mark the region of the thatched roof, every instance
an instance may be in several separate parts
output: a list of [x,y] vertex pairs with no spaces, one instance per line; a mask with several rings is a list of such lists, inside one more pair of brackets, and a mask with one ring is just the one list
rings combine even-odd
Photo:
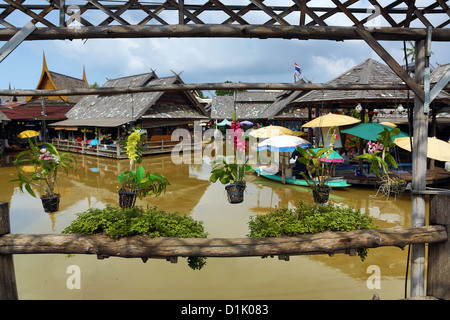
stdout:
[[234,96],[213,96],[210,107],[211,119],[231,119],[233,112],[236,112],[236,115],[239,120],[248,120],[265,119],[264,113],[274,102],[280,93],[281,92],[242,92],[240,91],[236,93],[236,101]]
[[[143,118],[148,119],[207,119],[205,111],[195,98],[192,93],[183,91],[175,93],[167,92],[145,92],[128,94],[110,95],[95,95],[85,96],[65,115],[73,122],[76,120],[90,120],[85,123],[94,123],[92,120],[98,119],[97,125],[101,125],[102,120],[123,119],[123,123]],[[177,83],[182,83],[181,79],[176,76],[158,78],[154,72],[147,73],[108,80],[102,87],[133,87],[159,85],[165,85]],[[78,121],[81,126],[82,121]]]
[[450,63],[448,64],[439,65],[436,69],[434,69],[430,76],[430,83],[436,83],[445,75],[448,70],[450,70]]
[[[56,89],[70,89],[87,88],[88,86],[85,80],[65,75],[51,71],[49,71],[52,80],[56,87]],[[76,103],[80,101],[82,97],[83,96],[67,96],[67,102],[72,103]]]
[[[394,103],[398,101],[406,101],[407,97],[407,90],[317,90],[313,90],[294,101],[294,103],[301,104],[321,104],[323,102],[328,104],[333,103],[352,103],[356,104],[362,102],[389,102]],[[350,83],[357,84],[375,84],[402,83],[402,80],[387,66],[372,59],[367,60],[348,70],[339,76],[328,82],[328,84],[346,84]],[[436,97],[435,101],[450,102],[450,95],[442,92]],[[410,90],[410,100],[414,100],[414,93]]]

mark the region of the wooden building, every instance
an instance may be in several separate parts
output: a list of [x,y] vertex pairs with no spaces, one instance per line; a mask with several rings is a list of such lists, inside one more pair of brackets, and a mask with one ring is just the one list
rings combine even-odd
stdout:
[[[153,143],[145,153],[165,152],[170,151],[173,146],[170,142],[172,132],[179,127],[188,129],[197,121],[205,121],[209,119],[204,108],[192,91],[182,91],[168,92],[145,92],[110,95],[93,95],[85,96],[66,114],[67,120],[56,122],[50,125],[59,131],[58,139],[53,141],[59,146],[68,150],[105,156],[109,156],[121,158],[127,156],[118,146],[118,141],[125,138],[132,128],[137,127],[146,130],[148,141]],[[179,76],[159,77],[153,72],[107,80],[103,87],[132,87],[177,84],[183,83]],[[101,141],[106,135],[108,142],[100,143],[94,151],[85,143],[91,139],[97,139]],[[76,147],[70,140],[76,139],[81,148]]]
[[[41,139],[49,139],[56,133],[48,125],[53,122],[66,119],[66,113],[82,98],[79,96],[66,96],[50,97],[30,96],[25,98],[12,98],[8,101],[2,103],[3,108],[1,110],[10,121],[5,129],[5,138],[7,138],[10,146],[15,146],[19,147],[21,141],[17,139],[17,135],[24,130],[34,130],[41,133]],[[41,76],[35,90],[47,90],[68,89],[87,88],[88,86],[85,72],[83,69],[83,78],[81,79],[65,75],[49,70],[44,54]]]

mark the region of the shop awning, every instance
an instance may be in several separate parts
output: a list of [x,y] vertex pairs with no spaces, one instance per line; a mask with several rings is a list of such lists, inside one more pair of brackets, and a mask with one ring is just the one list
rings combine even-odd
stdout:
[[[69,119],[53,123],[48,125],[57,128],[62,131],[62,127],[117,127],[133,120],[130,118],[104,118],[102,119]],[[70,129],[64,129],[67,130],[72,130]]]

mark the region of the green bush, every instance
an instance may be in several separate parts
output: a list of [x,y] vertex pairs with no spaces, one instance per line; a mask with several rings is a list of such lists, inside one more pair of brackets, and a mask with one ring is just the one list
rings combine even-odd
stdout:
[[[85,212],[77,214],[77,218],[62,233],[75,234],[92,234],[105,233],[112,238],[115,238],[138,235],[146,235],[150,237],[167,237],[190,238],[206,238],[208,234],[204,229],[202,222],[194,220],[190,217],[180,215],[176,213],[170,213],[160,210],[156,207],[144,209],[141,207],[128,208],[124,209],[112,206],[108,206],[104,209],[90,208]],[[201,269],[205,264],[205,258],[195,257],[189,257],[188,262],[189,266],[194,269]]]
[[[331,204],[316,204],[311,206],[300,201],[297,208],[290,209],[286,208],[278,208],[264,215],[250,217],[249,226],[250,232],[248,237],[264,237],[293,236],[308,233],[314,233],[323,232],[327,230],[334,231],[349,231],[357,229],[372,229],[376,227],[371,218],[366,214],[361,214],[360,210],[338,206]],[[358,249],[357,252],[363,261],[367,254],[367,249]]]

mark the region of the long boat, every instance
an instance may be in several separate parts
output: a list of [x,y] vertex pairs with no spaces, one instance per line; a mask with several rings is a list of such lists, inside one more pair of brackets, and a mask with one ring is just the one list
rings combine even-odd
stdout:
[[[352,184],[348,184],[346,180],[343,179],[338,177],[334,177],[324,183],[332,188],[337,187],[348,187]],[[262,171],[257,167],[252,167],[253,170],[259,175],[268,179],[273,180],[278,182],[282,182],[282,177],[277,175],[270,174]],[[285,183],[290,184],[304,186],[309,186],[307,182],[303,179],[298,179],[285,177]]]

